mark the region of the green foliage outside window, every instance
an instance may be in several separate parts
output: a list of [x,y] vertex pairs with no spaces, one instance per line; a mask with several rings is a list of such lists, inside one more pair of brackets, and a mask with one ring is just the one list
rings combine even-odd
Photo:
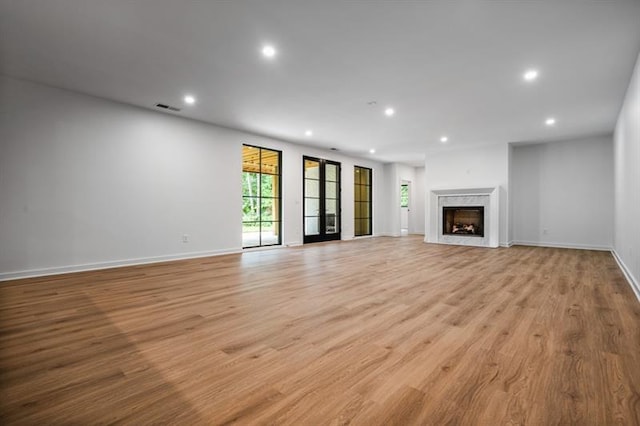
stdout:
[[277,176],[273,175],[269,175],[252,172],[243,172],[242,176],[243,206],[243,222],[266,221],[270,221],[275,220],[274,215],[274,201],[268,197],[274,197],[276,194],[273,187],[277,187]]
[[406,184],[402,184],[404,185],[401,185],[400,197],[401,207],[408,207],[409,205],[409,186]]

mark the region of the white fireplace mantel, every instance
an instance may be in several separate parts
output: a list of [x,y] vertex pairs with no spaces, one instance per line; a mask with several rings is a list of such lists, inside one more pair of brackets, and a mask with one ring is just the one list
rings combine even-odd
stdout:
[[[490,187],[431,189],[430,194],[427,241],[433,243],[464,245],[487,247],[499,247],[499,185]],[[442,214],[442,206],[464,206],[466,205],[484,206],[485,210],[484,237],[443,235],[442,228],[443,219]]]

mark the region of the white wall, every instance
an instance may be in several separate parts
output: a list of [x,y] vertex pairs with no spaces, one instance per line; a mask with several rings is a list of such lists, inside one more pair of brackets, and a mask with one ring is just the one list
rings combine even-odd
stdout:
[[395,236],[401,236],[401,230],[400,188],[403,182],[410,182],[409,191],[410,209],[408,223],[408,232],[411,234],[424,234],[423,224],[424,222],[424,209],[420,207],[424,205],[424,187],[420,180],[424,181],[424,173],[422,168],[416,168],[404,164],[394,163],[387,163],[384,168],[387,180],[385,190],[388,196],[384,201],[385,209],[384,215],[387,219],[384,235]]
[[612,244],[613,200],[613,153],[611,135],[574,140],[513,147],[512,195],[514,243],[521,244],[583,248],[610,249]]
[[425,208],[426,202],[425,198],[426,194],[425,169],[424,167],[416,167],[415,169],[414,179],[412,183],[413,197],[413,201],[411,207],[413,215],[412,227],[409,231],[410,233],[424,235],[425,233]]
[[614,136],[614,195],[615,211],[613,240],[614,244],[614,252],[628,275],[635,285],[636,293],[640,299],[640,57],[639,55],[635,68],[617,123]]
[[[499,216],[500,224],[499,241],[501,245],[507,245],[509,224],[508,209],[508,154],[509,148],[507,143],[476,147],[456,149],[448,151],[427,154],[425,165],[425,174],[427,189],[427,194],[434,189],[446,189],[492,187],[500,186],[499,198],[500,202]],[[437,233],[436,224],[425,223],[426,234]],[[427,207],[426,220],[431,217],[431,209],[438,207],[432,205],[428,195],[426,201]]]
[[508,151],[508,170],[507,172],[509,185],[507,189],[507,194],[509,202],[507,207],[509,222],[508,221],[507,237],[507,241],[509,246],[513,245],[514,235],[514,228],[513,221],[514,223],[513,196],[513,184],[512,186],[514,169],[513,166],[513,150],[514,148],[512,144],[509,144]]
[[[302,154],[340,161],[342,165],[343,238],[353,237],[353,164],[372,168],[374,179],[374,233],[385,233],[384,169],[380,163],[350,158],[330,151],[314,149],[222,128],[204,123],[1,76],[0,85],[0,279],[138,262],[238,251],[241,247],[241,148],[244,143],[283,150],[283,238],[285,245],[302,242]],[[184,233],[191,235],[189,244],[181,242]]]

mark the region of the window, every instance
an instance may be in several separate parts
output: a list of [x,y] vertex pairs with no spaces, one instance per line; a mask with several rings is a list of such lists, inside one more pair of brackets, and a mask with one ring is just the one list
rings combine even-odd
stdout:
[[364,167],[354,166],[354,235],[357,236],[371,235],[372,233],[372,184],[372,170]]
[[242,233],[243,241],[243,248],[276,245],[281,244],[281,152],[253,146],[243,145],[242,178],[243,210],[243,229]]
[[407,184],[402,184],[401,187],[400,195],[400,199],[401,207],[406,208],[410,207],[409,206],[409,185]]

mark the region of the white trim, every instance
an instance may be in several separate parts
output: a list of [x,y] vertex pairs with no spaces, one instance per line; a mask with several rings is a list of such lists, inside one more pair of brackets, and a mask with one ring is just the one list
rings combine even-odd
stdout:
[[356,240],[360,239],[373,238],[378,236],[380,235],[362,235],[360,236],[355,236],[350,239],[351,240]]
[[498,245],[501,247],[508,248],[514,245],[514,242],[512,241],[508,241],[510,242],[502,242]]
[[617,253],[615,249],[611,249],[611,252],[618,265],[619,266],[637,298],[640,302],[640,285],[622,260]]
[[578,249],[586,250],[607,251],[611,251],[612,247],[608,246],[590,245],[579,244],[563,243],[542,242],[524,241],[516,241],[511,244],[516,245],[530,246],[543,247],[555,248]]
[[263,246],[249,247],[243,248],[242,251],[243,253],[248,252],[261,251],[265,251],[281,249],[288,247],[286,246],[281,244],[278,244],[274,245],[269,245]]
[[131,266],[157,263],[169,261],[190,259],[231,254],[242,253],[242,249],[223,249],[210,251],[183,253],[179,254],[158,256],[123,260],[101,262],[86,264],[35,269],[11,272],[0,273],[0,282],[9,280],[47,276],[57,275],[76,272],[90,271],[117,268]]

